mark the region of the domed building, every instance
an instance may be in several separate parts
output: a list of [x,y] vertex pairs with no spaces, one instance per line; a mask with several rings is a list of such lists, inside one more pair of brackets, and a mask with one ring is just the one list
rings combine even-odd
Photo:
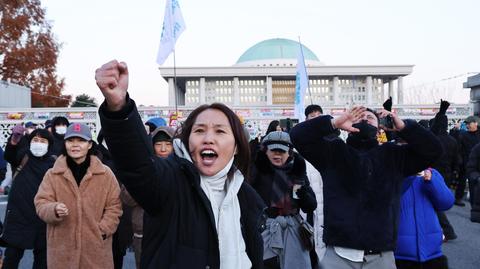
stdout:
[[[252,46],[242,54],[234,65],[223,67],[176,67],[177,82],[174,86],[174,71],[172,67],[159,67],[163,78],[169,82],[169,106],[175,106],[175,94],[179,106],[194,107],[204,103],[221,102],[238,109],[249,108],[266,108],[292,110],[294,105],[295,81],[297,58],[301,45],[296,41],[280,38],[275,38],[262,41]],[[327,107],[336,107],[341,108],[351,104],[362,104],[375,107],[379,107],[388,96],[393,96],[394,103],[402,104],[403,77],[411,73],[413,66],[409,65],[331,66],[324,64],[313,51],[303,44],[302,49],[309,78],[309,88],[306,92],[305,104],[315,103]]]

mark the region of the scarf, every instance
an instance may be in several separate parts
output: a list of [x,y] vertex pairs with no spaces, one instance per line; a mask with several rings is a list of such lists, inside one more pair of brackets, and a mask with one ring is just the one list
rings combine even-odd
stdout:
[[[200,174],[200,185],[210,202],[214,215],[219,244],[220,262],[220,269],[242,269],[251,268],[251,262],[246,253],[246,248],[244,239],[242,234],[240,221],[241,213],[240,206],[237,194],[244,180],[243,176],[239,170],[236,170],[232,178],[228,180],[227,176],[233,164],[234,155],[223,169],[213,176],[205,176]],[[183,158],[194,164],[188,151],[180,139],[174,139],[173,143],[174,151],[178,157]]]

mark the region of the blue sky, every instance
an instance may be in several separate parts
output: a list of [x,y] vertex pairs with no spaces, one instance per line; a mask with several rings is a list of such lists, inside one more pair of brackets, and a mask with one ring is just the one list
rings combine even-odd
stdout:
[[[417,93],[423,89],[420,84],[431,90],[438,85],[453,91],[441,90],[430,99],[448,98],[458,103],[468,103],[468,90],[461,90],[462,77],[441,83],[440,80],[471,72],[480,72],[480,61],[478,46],[480,42],[478,15],[480,8],[480,1],[474,0],[395,0],[289,0],[179,0],[187,28],[178,41],[176,51],[177,66],[228,66],[234,64],[243,52],[256,43],[266,39],[279,37],[296,40],[300,35],[303,44],[310,48],[327,65],[415,64],[414,73],[405,79],[405,87],[412,93],[406,94],[430,97],[431,93]],[[102,100],[94,80],[94,70],[111,59],[126,61],[131,74],[129,93],[139,104],[152,105],[166,105],[168,101],[167,94],[167,85],[162,79],[155,62],[160,36],[165,4],[165,0],[129,1],[125,0],[77,1],[42,0],[42,6],[47,9],[47,18],[53,23],[53,30],[59,42],[63,43],[58,66],[58,73],[66,79],[66,93],[75,95],[85,93]],[[171,57],[165,62],[165,66],[174,65]],[[426,104],[440,101],[427,99]]]

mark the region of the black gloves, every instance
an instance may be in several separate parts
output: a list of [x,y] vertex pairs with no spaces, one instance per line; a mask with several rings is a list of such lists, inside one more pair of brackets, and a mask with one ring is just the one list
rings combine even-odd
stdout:
[[446,114],[446,112],[447,110],[450,105],[450,103],[448,101],[444,100],[441,99],[440,106],[439,114]]
[[388,111],[391,111],[392,109],[392,97],[390,96],[383,104],[383,108]]

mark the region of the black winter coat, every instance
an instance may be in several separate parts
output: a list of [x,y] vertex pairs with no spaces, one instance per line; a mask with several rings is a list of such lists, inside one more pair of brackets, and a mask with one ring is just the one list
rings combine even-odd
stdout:
[[[311,213],[316,209],[317,205],[315,194],[310,186],[308,178],[306,174],[306,166],[305,161],[299,154],[294,152],[293,155],[293,165],[286,173],[291,181],[292,186],[298,182],[304,182],[304,186],[297,191],[298,199],[293,200],[292,194],[293,188],[290,188],[289,194],[292,201],[305,213]],[[266,205],[270,207],[272,192],[272,186],[274,181],[279,180],[274,168],[263,151],[258,151],[254,164],[251,170],[251,184],[263,200]]]
[[10,141],[11,141],[12,136],[9,137],[6,145],[4,155],[4,159],[11,165],[12,173],[14,173],[19,165],[20,165],[23,158],[29,151],[29,142],[28,135],[24,135],[16,145],[12,145]]
[[480,130],[474,131],[476,132],[461,131],[459,135],[459,147],[461,160],[462,164],[460,168],[460,169],[464,169],[465,172],[466,170],[466,165],[467,165],[470,153],[474,146],[478,144],[480,141]]
[[480,144],[477,144],[472,150],[467,163],[466,168],[466,175],[468,179],[473,183],[469,185],[474,188],[471,190],[471,198],[473,198],[471,201],[472,208],[471,211],[471,221],[475,222],[480,223]]
[[36,194],[46,172],[53,166],[55,160],[52,156],[35,157],[29,153],[27,162],[23,168],[13,181],[11,189],[9,193],[8,201],[4,223],[4,228],[1,237],[8,245],[22,249],[31,249],[35,248],[46,249],[46,224],[37,216],[35,206],[33,201]]
[[459,162],[458,145],[457,141],[453,137],[449,135],[447,131],[448,127],[448,119],[446,115],[442,114],[437,114],[435,118],[431,127],[432,132],[436,135],[439,140],[441,144],[443,149],[443,153],[441,157],[434,163],[432,167],[436,169],[443,177],[448,187],[454,178],[454,171],[458,172],[459,168]]
[[[118,170],[118,177],[124,184],[131,195],[157,223],[149,226],[152,230],[144,230],[141,264],[141,268],[203,269],[208,268],[216,269],[220,267],[218,239],[213,212],[209,201],[200,186],[200,176],[194,165],[186,160],[173,155],[166,159],[162,159],[154,156],[151,140],[147,135],[133,100],[128,99],[127,104],[121,111],[115,112],[108,111],[105,103],[100,107],[99,112],[105,139]],[[248,256],[254,268],[263,268],[263,242],[259,229],[261,222],[264,205],[260,197],[247,183],[243,183],[238,194],[241,212],[241,223]]]
[[408,145],[396,145],[392,143],[385,143],[379,146],[375,141],[368,147],[361,148],[357,145],[353,146],[340,139],[328,140],[323,138],[334,131],[330,116],[322,116],[298,124],[291,130],[290,134],[292,141],[299,153],[321,173],[323,181],[324,205],[324,233],[323,238],[327,246],[338,246],[362,250],[383,251],[392,251],[396,246],[398,214],[402,181],[406,177],[429,167],[442,153],[442,148],[437,138],[429,131],[420,126],[415,122],[406,122],[406,126],[398,135],[406,141]]

